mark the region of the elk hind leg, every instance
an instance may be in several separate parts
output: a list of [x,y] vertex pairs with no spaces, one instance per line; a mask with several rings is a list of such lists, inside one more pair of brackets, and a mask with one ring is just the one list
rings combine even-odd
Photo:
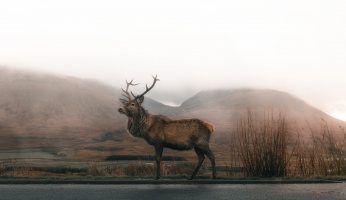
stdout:
[[216,179],[216,172],[215,161],[215,157],[213,153],[209,148],[209,147],[206,149],[202,150],[202,151],[210,160],[212,167],[213,179]]
[[196,153],[198,157],[198,163],[193,173],[189,179],[190,180],[192,180],[194,177],[195,179],[195,177],[203,162],[205,158],[204,154],[201,149],[200,149],[197,147],[194,148]]

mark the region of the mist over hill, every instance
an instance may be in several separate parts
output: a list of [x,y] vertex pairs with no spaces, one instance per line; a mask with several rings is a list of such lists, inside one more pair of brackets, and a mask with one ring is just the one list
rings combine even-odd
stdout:
[[302,100],[287,93],[280,91],[265,89],[234,89],[232,90],[224,90],[202,91],[184,102],[179,109],[182,116],[191,117],[194,115],[202,116],[215,122],[216,124],[219,120],[221,124],[234,123],[236,119],[248,109],[252,110],[255,113],[261,114],[265,111],[272,110],[275,112],[284,112],[289,119],[298,121],[324,118],[324,119],[342,122],[311,106]]
[[[142,153],[147,154],[153,154],[153,148],[140,138],[132,138],[126,132],[126,118],[116,111],[121,105],[118,99],[121,97],[121,89],[93,80],[88,80],[71,77],[16,70],[5,68],[0,68],[0,149],[14,149],[52,147],[59,147],[54,153],[71,159],[102,158],[115,154],[137,155]],[[175,118],[199,118],[215,124],[216,130],[212,138],[212,148],[223,149],[222,145],[227,146],[226,138],[232,131],[240,116],[248,109],[261,116],[265,110],[271,109],[275,112],[280,111],[284,112],[288,121],[304,124],[307,120],[313,122],[322,118],[334,124],[344,126],[345,123],[330,116],[317,109],[312,107],[298,98],[284,92],[272,90],[242,89],[234,89],[232,90],[224,90],[202,91],[187,100],[179,107],[170,107],[149,98],[145,98],[144,107],[152,114],[160,114]],[[216,154],[220,156],[222,151],[216,150]],[[168,150],[168,154],[174,154],[173,151]]]

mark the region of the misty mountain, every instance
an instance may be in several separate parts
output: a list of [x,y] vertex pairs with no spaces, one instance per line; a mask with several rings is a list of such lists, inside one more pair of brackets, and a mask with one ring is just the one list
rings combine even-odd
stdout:
[[299,121],[318,119],[323,118],[329,120],[335,120],[342,124],[342,122],[311,106],[302,100],[287,93],[279,91],[266,89],[235,89],[231,90],[225,90],[203,91],[197,94],[183,103],[179,109],[183,116],[190,117],[194,115],[203,116],[203,117],[216,123],[221,120],[220,124],[232,123],[242,115],[249,109],[255,113],[261,114],[268,111],[273,110],[273,112],[284,112],[289,119]]
[[[1,136],[12,137],[31,137],[41,141],[44,138],[67,138],[71,140],[73,144],[77,144],[86,140],[93,135],[125,128],[126,119],[116,111],[120,105],[119,99],[122,90],[97,81],[81,79],[71,77],[15,70],[4,68],[0,68],[0,122]],[[166,106],[160,103],[147,98],[145,105],[154,112],[164,112]]]
[[[153,150],[144,140],[130,137],[126,132],[126,118],[116,111],[121,105],[118,99],[121,97],[121,89],[96,81],[63,76],[0,68],[0,149],[32,148],[43,147],[62,147],[61,154],[68,154],[66,149],[77,158],[102,157],[112,155],[114,149],[119,150],[125,150],[120,154],[140,154],[144,152],[151,154]],[[231,90],[223,90],[203,91],[188,99],[179,107],[170,107],[145,97],[144,106],[151,114],[161,114],[174,118],[198,118],[209,121],[215,125],[216,131],[213,136],[212,145],[217,147],[232,131],[239,117],[249,109],[259,115],[271,109],[275,112],[280,111],[284,112],[288,121],[304,124],[307,120],[313,122],[322,118],[335,124],[344,126],[345,123],[332,117],[309,105],[298,98],[284,92],[272,90],[244,89],[235,89]]]

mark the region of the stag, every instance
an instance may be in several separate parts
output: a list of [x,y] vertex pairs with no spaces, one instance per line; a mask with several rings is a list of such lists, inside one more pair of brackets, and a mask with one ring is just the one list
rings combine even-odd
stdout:
[[160,163],[162,156],[163,148],[170,148],[176,150],[189,150],[194,149],[198,157],[198,162],[196,167],[189,179],[194,179],[206,156],[210,159],[212,167],[212,174],[213,178],[216,178],[215,157],[209,146],[209,142],[211,135],[214,131],[213,125],[207,122],[197,119],[173,119],[160,115],[152,115],[141,106],[144,100],[144,95],[148,93],[155,85],[159,80],[156,75],[151,86],[149,88],[146,84],[146,89],[142,94],[138,95],[130,94],[129,89],[130,86],[134,86],[139,84],[133,84],[133,80],[129,82],[126,81],[127,85],[126,90],[122,89],[124,98],[119,98],[123,106],[117,110],[120,114],[124,114],[128,118],[127,125],[127,130],[131,135],[145,139],[147,143],[155,147],[156,175],[155,180],[160,179]]

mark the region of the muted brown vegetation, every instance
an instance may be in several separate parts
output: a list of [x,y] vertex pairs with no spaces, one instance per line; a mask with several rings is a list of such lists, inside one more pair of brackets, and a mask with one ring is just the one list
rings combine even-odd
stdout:
[[[346,161],[345,138],[340,140],[337,136],[341,134],[345,135],[345,130],[341,127],[336,128],[321,120],[320,127],[314,128],[308,124],[308,129],[298,128],[287,122],[284,113],[280,112],[276,113],[272,111],[266,112],[259,116],[252,113],[249,109],[239,120],[237,126],[234,130],[235,134],[230,145],[232,151],[228,152],[230,157],[230,162],[223,167],[220,166],[216,169],[224,172],[218,174],[222,177],[269,177],[306,178],[317,177],[346,176]],[[101,176],[124,177],[152,177],[155,172],[155,168],[153,162],[142,160],[132,161],[128,161],[128,164],[115,165],[110,162],[89,162],[85,167],[35,167],[23,164],[13,159],[5,163],[0,164],[0,177],[6,177],[10,176],[21,177],[50,176]],[[191,173],[194,165],[185,161],[170,161],[161,164],[162,174],[167,177],[181,177]],[[210,174],[210,167],[206,165],[199,175]],[[305,138],[301,138],[301,131],[309,131],[311,137]]]
[[288,128],[285,119],[285,115],[281,112],[275,117],[273,112],[268,113],[264,113],[263,120],[261,121],[256,120],[252,112],[248,110],[247,114],[241,117],[235,130],[235,144],[237,152],[242,163],[247,176],[253,176],[270,177],[274,176],[278,177],[287,175],[289,163],[291,156],[288,150],[289,146],[288,135]]
[[[93,162],[89,162],[86,166],[76,167],[31,167],[27,165],[19,164],[14,160],[4,164],[0,164],[0,177],[35,177],[39,176],[58,177],[62,176],[79,177],[93,176],[98,177],[110,176],[115,177],[152,177],[156,170],[153,163],[149,162],[139,161],[135,161],[130,163],[126,165],[110,165],[109,163]],[[162,175],[168,177],[188,177],[188,173],[190,175],[195,164],[183,162],[175,162],[173,163],[161,163]],[[198,175],[202,175],[206,172],[201,171]]]
[[[313,128],[308,125],[311,136],[311,139],[308,141],[299,141],[296,152],[296,167],[293,172],[304,177],[317,176],[346,176],[346,151],[345,147],[346,143],[346,135],[344,129],[341,127],[336,128],[329,125],[322,119],[321,123],[319,128]],[[337,137],[341,133],[344,137],[341,139]]]
[[[297,127],[295,123],[290,123],[286,121],[285,116],[283,112],[279,112],[275,115],[273,111],[266,112],[260,117],[254,115],[250,109],[239,120],[234,132],[234,137],[231,144],[234,148],[235,152],[231,154],[237,158],[232,158],[238,165],[242,169],[246,176],[255,177],[298,177],[335,176],[346,176],[346,165],[345,132],[343,128],[336,129],[330,126],[322,119],[319,128],[312,128],[307,121],[308,130],[301,127]],[[311,137],[302,138],[301,136],[304,131],[309,131]],[[340,133],[344,136],[343,140],[337,139]]]
[[[147,148],[145,141],[132,138],[125,132],[126,126],[126,119],[116,112],[115,100],[120,97],[121,90],[117,88],[95,81],[62,76],[24,71],[0,67],[0,91],[1,95],[0,102],[0,149],[6,150],[38,148],[44,146],[55,147],[60,149],[55,155],[62,155],[61,159],[69,159],[73,161],[83,161],[88,160],[99,161],[109,156],[116,155],[125,155],[154,154],[153,150]],[[216,130],[210,141],[211,148],[214,152],[218,164],[228,164],[230,148],[228,143],[231,131],[242,113],[249,106],[253,109],[253,113],[261,112],[261,108],[272,105],[276,109],[285,110],[287,120],[300,122],[304,123],[306,119],[311,121],[315,118],[323,118],[327,121],[343,124],[321,112],[289,94],[283,92],[272,90],[240,89],[203,91],[186,100],[180,107],[168,107],[147,97],[143,104],[145,109],[149,110],[152,114],[160,114],[174,118],[191,118],[196,117],[214,123]],[[188,160],[196,158],[193,151],[183,153],[165,150],[164,155],[177,156],[183,156]],[[120,130],[124,132],[115,133]],[[130,152],[128,147],[132,147]],[[110,150],[116,148],[119,150]]]
[[[81,170],[73,167],[77,163],[94,162],[104,168],[104,164],[98,164],[115,155],[136,156],[154,155],[154,150],[148,147],[144,140],[131,137],[126,131],[126,119],[116,112],[115,100],[120,97],[120,89],[95,81],[15,70],[0,67],[0,149],[4,151],[13,150],[29,151],[38,149],[45,155],[50,154],[49,158],[35,158],[29,163],[27,158],[22,158],[23,154],[12,163],[5,160],[0,160],[0,174],[20,176],[32,171],[31,175],[67,175],[91,173],[87,165]],[[240,89],[224,90],[203,91],[190,98],[179,107],[169,107],[148,98],[143,103],[144,107],[154,114],[162,114],[174,118],[189,118],[196,117],[214,123],[216,130],[210,141],[210,145],[216,157],[217,169],[224,167],[227,172],[227,176],[265,176],[257,173],[249,174],[244,170],[245,166],[239,156],[241,136],[235,137],[237,133],[237,127],[241,133],[240,121],[243,120],[243,131],[248,128],[246,107],[251,107],[253,130],[260,133],[264,126],[271,127],[275,136],[275,128],[281,123],[289,133],[285,137],[277,140],[286,142],[287,147],[280,150],[280,146],[265,151],[267,154],[274,151],[285,152],[283,160],[289,160],[284,173],[288,177],[341,176],[345,175],[345,151],[344,130],[339,125],[346,127],[345,123],[333,118],[322,112],[310,106],[298,98],[283,92],[272,90]],[[174,163],[198,162],[193,151],[181,152],[167,149],[164,154],[173,157],[183,156],[182,161]],[[271,117],[271,111],[267,112],[267,125],[263,117],[263,109],[272,106],[275,111]],[[277,110],[284,110],[284,123],[279,122]],[[257,153],[260,146],[268,148],[271,139],[257,139],[267,142],[257,146]],[[66,163],[72,167],[59,167],[61,162]],[[110,170],[114,161],[107,161]],[[58,167],[45,167],[47,163]],[[126,174],[123,166],[119,166],[122,172]],[[243,147],[254,145],[243,143]],[[137,161],[144,163],[149,162],[144,160]],[[262,161],[267,156],[261,156]],[[128,161],[128,165],[134,162]]]

